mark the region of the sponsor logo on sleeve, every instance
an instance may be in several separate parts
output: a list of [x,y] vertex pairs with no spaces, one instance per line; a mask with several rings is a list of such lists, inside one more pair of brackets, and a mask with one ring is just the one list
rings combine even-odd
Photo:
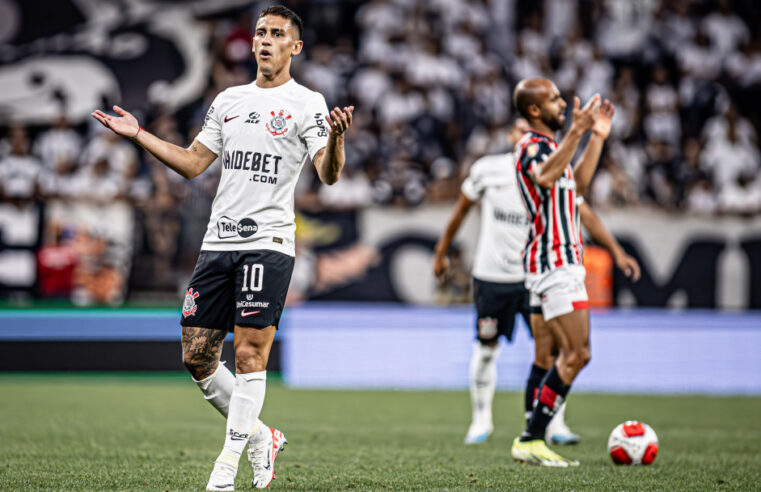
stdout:
[[325,121],[324,116],[320,113],[315,113],[314,116],[316,125],[319,129],[317,135],[319,137],[328,137],[328,132],[325,125]]
[[215,106],[211,105],[204,119],[204,122],[202,126],[203,131],[206,127],[208,123],[214,112],[214,107]]

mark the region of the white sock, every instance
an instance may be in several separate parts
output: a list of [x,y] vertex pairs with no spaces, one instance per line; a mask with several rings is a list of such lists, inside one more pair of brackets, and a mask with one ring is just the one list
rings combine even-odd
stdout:
[[474,344],[470,367],[470,386],[473,420],[474,424],[492,427],[492,403],[497,381],[496,360],[500,352],[500,346],[491,347],[478,342]]
[[245,447],[250,437],[256,434],[263,424],[258,419],[264,401],[266,386],[266,371],[238,374],[235,378],[235,386],[230,399],[229,410],[227,421],[225,443],[218,460],[230,464],[234,462],[236,466]]
[[201,390],[206,400],[226,418],[228,415],[228,411],[230,400],[235,384],[235,377],[231,371],[220,361],[218,368],[209,376],[201,380],[197,380],[193,379]]
[[[225,365],[222,361],[213,374],[202,380],[197,380],[193,379],[201,390],[205,398],[214,408],[218,410],[223,417],[227,418],[231,396],[235,385],[235,376]],[[261,421],[257,420],[258,430],[263,431],[265,427]]]

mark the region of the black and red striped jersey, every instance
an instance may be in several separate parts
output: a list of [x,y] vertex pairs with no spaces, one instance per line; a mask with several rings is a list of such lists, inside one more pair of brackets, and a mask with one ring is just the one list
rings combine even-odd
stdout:
[[568,163],[562,176],[556,181],[551,189],[542,188],[533,180],[535,167],[544,163],[559,145],[553,138],[530,129],[519,141],[515,149],[516,170],[521,196],[530,220],[529,234],[523,254],[524,269],[526,273],[544,273],[563,266],[582,264],[582,245],[580,223],[576,192],[576,186],[572,166]]

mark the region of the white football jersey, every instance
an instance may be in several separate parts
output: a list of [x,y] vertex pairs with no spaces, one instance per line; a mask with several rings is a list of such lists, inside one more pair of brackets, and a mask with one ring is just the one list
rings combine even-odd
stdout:
[[325,119],[328,111],[324,97],[291,80],[275,88],[260,88],[254,83],[228,88],[216,97],[207,114],[204,125],[196,139],[220,157],[222,173],[201,250],[226,251],[263,249],[274,250],[293,256],[295,252],[294,192],[298,177],[308,154],[311,158],[327,144],[329,128]]
[[461,191],[470,201],[481,201],[482,205],[480,231],[472,275],[480,280],[503,283],[524,281],[524,273],[521,253],[526,244],[529,224],[527,213],[519,193],[513,155],[509,153],[482,157],[472,165],[469,175],[462,184]]

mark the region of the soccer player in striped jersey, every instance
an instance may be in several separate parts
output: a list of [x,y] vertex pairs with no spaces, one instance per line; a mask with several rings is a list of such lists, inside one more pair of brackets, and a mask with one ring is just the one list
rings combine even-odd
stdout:
[[[481,202],[481,224],[472,274],[477,319],[475,324],[476,334],[470,365],[470,389],[472,408],[472,420],[465,437],[465,444],[476,444],[485,442],[493,431],[492,403],[497,381],[496,363],[500,352],[498,341],[501,335],[511,343],[517,314],[522,315],[527,325],[531,322],[528,293],[524,285],[525,276],[522,265],[521,252],[525,244],[529,224],[518,189],[512,152],[485,156],[473,163],[468,176],[462,184],[460,196],[446,229],[436,246],[434,261],[434,273],[441,282],[449,274],[449,264],[446,254],[462,222],[475,203]],[[511,149],[529,127],[525,118],[517,118],[506,135]],[[567,428],[560,413],[553,421],[556,439],[567,441],[579,438]],[[533,407],[533,387],[526,407],[530,411]]]
[[[282,432],[262,423],[258,418],[264,401],[268,358],[283,308],[294,262],[294,192],[299,173],[309,156],[323,182],[330,185],[338,181],[344,162],[344,133],[351,124],[353,107],[335,108],[329,113],[323,96],[295,82],[290,75],[291,59],[302,51],[302,21],[294,12],[280,5],[263,9],[257,20],[251,48],[257,63],[256,80],[250,84],[228,88],[216,97],[208,112],[202,130],[187,150],[163,141],[141,128],[133,115],[115,106],[117,117],[96,110],[92,115],[106,127],[142,146],[169,167],[190,180],[205,170],[218,158],[222,160],[222,174],[198,260],[185,297],[181,318],[183,361],[206,398],[227,420],[223,449],[216,460],[206,490],[232,492],[240,458],[246,445],[254,476],[252,486],[265,489],[274,478],[274,461],[287,442]],[[236,376],[220,363],[222,344],[229,331],[234,333]]]
[[[546,447],[545,436],[547,425],[564,401],[576,376],[590,360],[588,299],[584,283],[585,271],[582,262],[581,236],[577,198],[589,184],[597,166],[604,141],[608,137],[615,108],[611,102],[596,95],[581,109],[578,97],[574,98],[573,120],[563,142],[558,144],[552,136],[564,126],[566,105],[554,83],[545,78],[523,79],[514,90],[514,105],[529,123],[530,129],[519,141],[515,150],[516,172],[522,199],[528,213],[530,224],[523,262],[532,307],[539,307],[559,349],[559,355],[551,369],[544,375],[538,387],[536,403],[525,430],[513,443],[511,454],[519,462],[558,467],[578,466],[578,461],[566,459]],[[587,145],[575,166],[570,164],[582,138],[587,131],[592,131]]]
[[[528,291],[524,284],[525,275],[522,265],[522,252],[528,232],[528,221],[518,188],[513,153],[484,156],[472,165],[468,176],[463,182],[460,196],[446,229],[436,245],[433,265],[434,273],[442,282],[449,273],[449,263],[446,254],[464,219],[472,207],[478,202],[482,203],[480,231],[473,268],[474,300],[477,312],[476,335],[470,366],[470,391],[472,407],[472,420],[465,437],[465,444],[478,444],[486,441],[493,430],[492,403],[497,381],[496,363],[500,353],[498,338],[504,335],[509,343],[512,339],[516,316],[520,314],[531,328],[535,341],[535,357],[526,386],[524,408],[528,419],[532,415],[538,387],[544,375],[554,364],[558,351],[555,342],[539,307],[530,308]],[[618,267],[635,281],[639,278],[639,265],[623,249],[588,205],[579,197],[580,219],[594,241],[609,250]],[[547,429],[546,441],[557,444],[576,444],[580,439],[564,423],[564,403],[552,419]],[[507,140],[512,148],[529,127],[524,118],[517,118],[508,131]]]

